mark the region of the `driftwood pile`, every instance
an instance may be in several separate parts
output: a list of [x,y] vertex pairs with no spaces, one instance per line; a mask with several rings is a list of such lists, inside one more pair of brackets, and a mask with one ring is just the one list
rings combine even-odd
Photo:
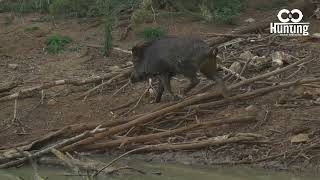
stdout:
[[[291,81],[279,81],[271,85],[244,92],[238,89],[247,87],[255,83],[294,69],[298,69],[305,64],[314,60],[312,56],[307,56],[303,58],[292,57],[295,61],[286,66],[267,72],[258,75],[251,78],[244,78],[242,74],[248,66],[247,62],[239,74],[223,66],[220,67],[233,77],[236,80],[228,86],[233,95],[226,99],[222,98],[219,93],[212,91],[192,95],[178,102],[171,102],[148,113],[127,117],[120,118],[116,121],[108,121],[102,124],[88,124],[70,125],[28,144],[20,145],[0,149],[0,168],[18,167],[29,161],[38,159],[52,153],[61,160],[65,166],[80,167],[84,169],[96,171],[95,175],[103,171],[107,173],[116,171],[120,169],[114,169],[110,166],[122,156],[121,156],[108,164],[93,166],[84,166],[82,162],[69,157],[68,153],[86,151],[106,151],[118,148],[128,150],[123,156],[134,152],[181,150],[188,150],[197,149],[234,143],[265,143],[269,140],[259,134],[245,133],[227,134],[223,136],[215,137],[205,136],[204,132],[211,129],[224,125],[259,123],[255,112],[246,115],[228,119],[215,119],[203,122],[191,117],[195,117],[202,112],[216,107],[226,105],[233,102],[250,99],[272,92],[304,84],[308,84],[320,81],[320,77],[313,77],[298,79]],[[31,97],[46,89],[56,86],[70,85],[79,86],[90,83],[100,83],[102,84],[84,93],[80,98],[85,99],[102,85],[106,85],[127,79],[131,70],[128,68],[115,72],[111,72],[103,76],[79,80],[63,80],[42,84],[35,87],[23,89],[12,94],[5,94],[2,98],[0,95],[0,103],[7,101],[13,100],[17,101],[24,98]],[[246,28],[239,32],[232,34],[236,35],[255,31],[260,28],[264,29],[268,22],[264,22],[261,26],[250,29]],[[3,88],[0,87],[0,93],[6,93],[10,90],[17,87],[17,83],[12,83]],[[228,38],[222,37],[214,45],[219,45],[223,47],[222,43],[235,37],[229,35]],[[46,157],[39,160],[44,163],[59,164],[57,161]],[[138,101],[113,109],[116,111],[119,109],[128,107]],[[320,143],[316,143],[308,148],[318,147]],[[263,39],[271,41],[272,36],[269,36]],[[302,151],[292,151],[292,156]],[[259,162],[265,159],[261,159],[250,162]],[[259,43],[265,44],[261,37]],[[282,155],[278,155],[270,158],[276,158]],[[247,161],[237,163],[251,163]],[[68,157],[61,153],[66,153]]]

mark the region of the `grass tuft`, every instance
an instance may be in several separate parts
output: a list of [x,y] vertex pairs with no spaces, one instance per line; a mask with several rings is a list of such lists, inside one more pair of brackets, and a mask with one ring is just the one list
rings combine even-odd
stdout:
[[144,28],[142,32],[139,33],[141,37],[142,37],[146,40],[152,40],[162,37],[166,34],[164,30],[162,28],[158,27],[147,27],[145,28]]
[[46,40],[46,51],[52,54],[60,53],[60,52],[64,51],[67,45],[72,42],[72,39],[69,37],[64,35],[56,34],[52,34],[54,35],[50,35]]

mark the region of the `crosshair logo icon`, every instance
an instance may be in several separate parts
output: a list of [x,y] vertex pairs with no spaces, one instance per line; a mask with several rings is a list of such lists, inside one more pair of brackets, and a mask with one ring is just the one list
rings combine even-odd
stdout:
[[[302,20],[303,16],[302,12],[298,9],[294,9],[290,11],[286,9],[281,9],[283,10],[280,10],[277,16],[280,22],[284,23],[288,23],[290,21],[294,23],[298,23]],[[283,18],[282,16],[283,14],[287,14],[287,18]],[[297,14],[299,16],[296,18],[294,18],[293,14]]]

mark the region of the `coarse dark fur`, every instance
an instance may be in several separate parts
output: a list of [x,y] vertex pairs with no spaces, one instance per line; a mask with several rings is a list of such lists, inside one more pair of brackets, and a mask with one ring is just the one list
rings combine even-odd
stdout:
[[179,37],[166,37],[136,45],[132,48],[134,68],[130,78],[132,83],[144,80],[150,77],[157,75],[159,76],[160,84],[158,88],[155,102],[159,102],[164,91],[169,92],[176,100],[177,96],[172,93],[170,82],[171,78],[176,75],[181,74],[190,80],[189,86],[184,90],[184,94],[191,90],[193,88],[200,82],[197,77],[197,73],[199,70],[209,79],[216,81],[224,96],[227,96],[227,91],[224,83],[217,71],[216,57],[217,53],[217,48],[210,48],[203,40],[195,38]]

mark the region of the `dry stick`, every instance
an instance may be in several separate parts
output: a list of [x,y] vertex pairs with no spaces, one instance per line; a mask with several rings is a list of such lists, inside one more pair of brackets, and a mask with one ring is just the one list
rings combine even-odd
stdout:
[[142,149],[142,150],[147,151],[158,151],[177,150],[186,150],[199,149],[204,148],[210,146],[219,146],[231,143],[238,143],[256,140],[256,137],[238,136],[234,136],[236,137],[231,137],[227,139],[222,139],[218,140],[214,138],[204,140],[200,141],[192,142],[178,143],[174,144],[166,143],[158,145],[150,145]]
[[32,167],[34,175],[34,179],[36,180],[40,180],[42,179],[40,175],[39,176],[38,167],[37,165],[31,157],[31,154],[29,152],[25,152],[18,149],[16,149],[20,154],[21,152],[21,156],[22,155],[26,158],[27,158]]
[[145,148],[146,147],[143,147],[135,149],[129,151],[114,159],[105,166],[103,167],[98,171],[91,176],[94,177],[98,175],[100,173],[105,169],[109,167],[114,163],[123,157],[130,154],[131,153],[138,151],[139,151]]
[[242,76],[238,73],[231,70],[223,66],[218,64],[218,68],[219,67],[225,71],[228,71],[226,72],[230,73],[238,78],[242,79],[240,80],[244,80],[248,79]]
[[[71,151],[75,150],[78,146],[82,146],[93,143],[108,136],[116,134],[139,124],[143,124],[149,122],[158,117],[166,114],[183,108],[190,105],[195,104],[204,100],[210,99],[219,95],[219,93],[215,92],[207,92],[190,97],[182,101],[172,105],[156,111],[150,113],[137,118],[127,123],[117,126],[111,128],[104,132],[96,134],[94,136],[75,143],[71,145],[65,147],[60,151]],[[292,68],[301,63],[306,59],[301,59],[303,60],[298,61],[283,68],[258,76],[248,79],[232,85],[227,88],[232,89],[240,87],[269,77],[283,72]]]
[[18,81],[14,81],[16,82],[11,82],[7,84],[5,84],[1,87],[0,88],[0,93],[6,92],[10,91],[15,88],[22,83]]
[[215,106],[220,105],[238,100],[242,100],[255,97],[261,95],[272,92],[273,91],[279,90],[293,86],[302,85],[300,84],[315,82],[319,82],[320,80],[320,78],[312,78],[310,79],[302,79],[291,82],[288,82],[280,85],[258,89],[251,92],[249,92],[242,94],[218,101],[211,102],[195,105],[191,106],[190,108],[198,109],[205,108],[211,108]]
[[118,73],[109,73],[104,75],[86,79],[75,79],[59,80],[52,82],[44,83],[40,85],[33,87],[20,90],[20,91],[5,97],[0,98],[0,102],[3,102],[12,100],[17,98],[26,97],[30,97],[34,94],[31,93],[45,89],[46,89],[57,86],[66,85],[68,84],[71,85],[79,86],[90,83],[94,83],[98,82],[102,80],[109,79],[115,75],[120,74]]
[[[100,131],[102,131],[102,128],[101,130],[99,125],[98,127],[91,131],[87,131],[81,134],[71,138],[64,140],[63,141],[51,146],[37,152],[31,155],[30,154],[30,158],[34,158],[32,159],[38,158],[48,153],[53,149],[58,149],[65,146],[81,140],[93,135],[94,134]],[[13,161],[0,165],[0,169],[9,168],[23,163],[27,161],[29,159],[25,157],[18,160]]]
[[[246,62],[239,75],[242,76],[243,72],[244,73],[252,59],[248,59]],[[239,77],[237,77],[233,82],[232,84],[238,81]]]
[[245,117],[235,118],[227,120],[226,119],[215,121],[203,123],[195,124],[189,126],[176,129],[170,130],[163,132],[145,135],[138,136],[134,137],[127,137],[115,140],[109,141],[105,143],[94,144],[89,146],[85,149],[86,151],[108,148],[130,143],[136,143],[147,142],[149,141],[172,136],[180,134],[188,131],[195,130],[216,126],[227,124],[244,123],[246,123],[255,122],[256,120],[254,116],[249,116]]
[[80,96],[85,98],[83,98],[84,102],[90,94],[95,91],[101,87],[104,87],[102,86],[110,84],[116,80],[120,79],[120,78],[128,76],[131,72],[131,70],[126,70],[126,71],[122,73],[117,75],[105,82],[100,84],[100,85],[97,86],[84,93],[84,94]]
[[274,159],[285,156],[286,155],[288,157],[301,152],[302,151],[306,151],[314,148],[318,148],[319,146],[319,142],[315,143],[314,143],[308,146],[302,150],[296,149],[293,150],[288,152],[287,151],[279,154],[263,158],[251,161],[244,160],[242,161],[237,161],[229,162],[231,161],[225,162],[221,162],[213,163],[211,164],[218,165],[223,165],[230,164],[234,165],[245,164],[252,164],[261,162]]
[[111,97],[115,96],[115,95],[119,92],[130,84],[130,81],[129,81],[125,84],[115,92],[113,93]]
[[135,99],[130,101],[125,104],[123,104],[114,108],[113,108],[109,111],[116,111],[120,109],[122,109],[128,107],[132,104],[138,101],[140,99],[138,98]]
[[125,113],[121,116],[124,116],[128,114],[136,108],[139,104],[141,100],[145,95],[148,91],[150,87],[148,87],[139,98],[135,105],[131,108]]

